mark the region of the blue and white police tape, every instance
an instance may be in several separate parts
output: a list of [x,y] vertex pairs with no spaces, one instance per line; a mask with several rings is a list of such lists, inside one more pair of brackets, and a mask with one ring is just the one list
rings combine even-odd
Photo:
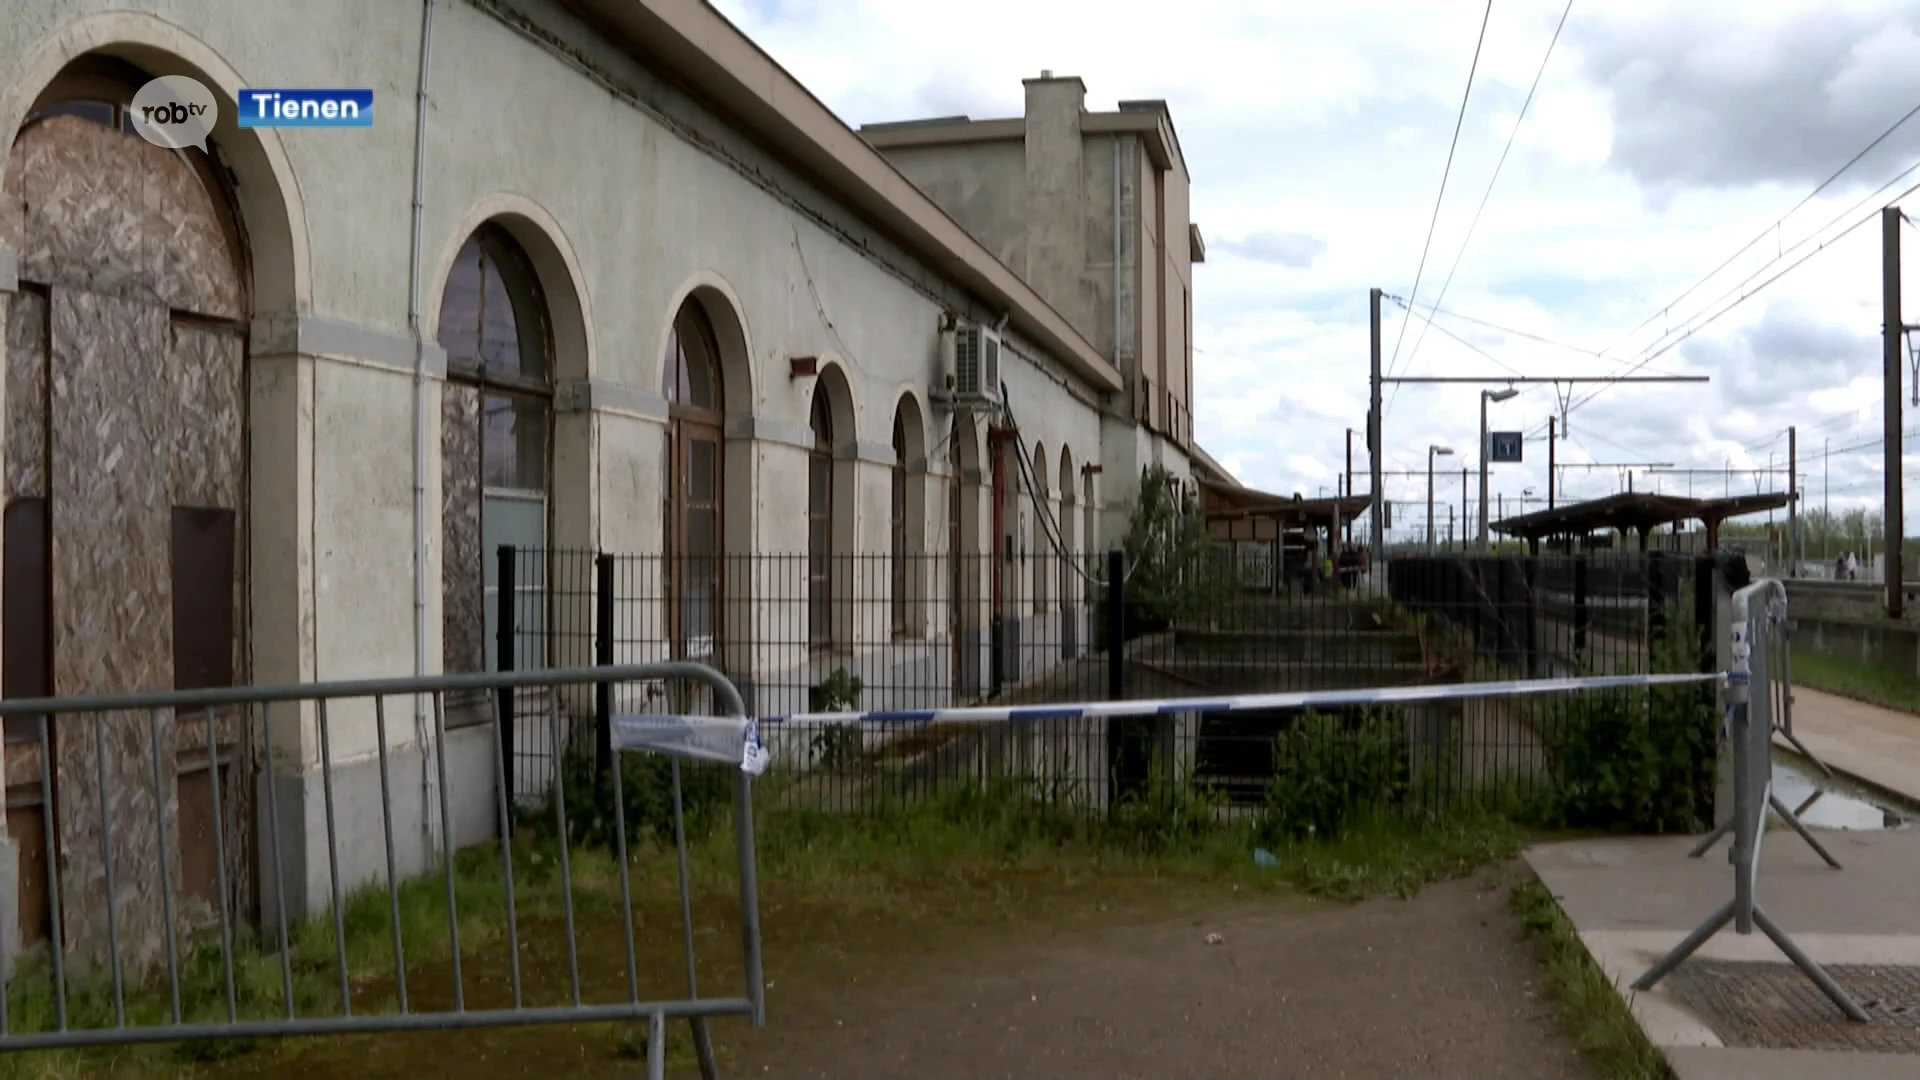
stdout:
[[611,718],[612,739],[615,750],[640,750],[735,765],[756,776],[765,771],[771,757],[759,738],[759,726],[775,724],[980,724],[1087,718],[1218,713],[1251,710],[1349,707],[1550,695],[1580,692],[1726,683],[1728,676],[1722,673],[1684,673],[1558,678],[1376,688],[1018,706],[965,707],[948,709],[848,711],[787,714],[759,719],[655,714],[620,714]]
[[761,724],[970,724],[1151,715],[1204,714],[1251,710],[1348,707],[1546,695],[1591,691],[1724,683],[1723,673],[1681,673],[1535,679],[1342,690],[1327,690],[1168,699],[1154,699],[1018,706],[963,707],[950,709],[799,713],[761,718]]
[[716,761],[737,766],[751,775],[760,775],[766,768],[771,758],[759,740],[757,722],[749,718],[644,714],[620,714],[611,717],[611,739],[615,750],[641,750],[700,760]]

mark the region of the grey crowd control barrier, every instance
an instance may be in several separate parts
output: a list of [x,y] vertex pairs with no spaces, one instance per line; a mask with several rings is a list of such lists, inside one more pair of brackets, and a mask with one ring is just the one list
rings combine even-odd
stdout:
[[[632,1020],[649,1024],[648,1075],[663,1076],[666,1021],[684,1017],[691,1025],[703,1075],[716,1075],[707,1019],[731,1014],[762,1024],[764,1007],[752,785],[766,758],[734,684],[711,668],[689,662],[4,701],[8,776],[36,778],[50,812],[29,873],[44,877],[44,939],[25,949],[0,933],[0,964],[11,973],[14,1000],[40,1003],[11,1015],[0,993],[0,1051],[215,1039]],[[669,999],[643,995],[636,933],[660,933],[636,918],[626,814],[612,813],[624,956],[583,955],[575,873],[566,843],[555,844],[559,867],[516,867],[511,807],[499,731],[528,700],[538,701],[557,737],[571,703],[592,702],[595,688],[642,682],[697,683],[712,695],[714,716],[616,716],[610,726],[616,752],[668,754],[685,992]],[[697,983],[681,759],[731,763],[743,986],[737,996],[703,997]],[[455,867],[477,856],[497,866],[503,955],[484,957],[506,975],[483,988],[465,971]],[[391,999],[373,1008],[351,982],[345,914],[351,892],[384,889],[391,963]],[[407,875],[440,877],[444,927],[431,994],[409,963],[402,919],[403,892],[418,909],[423,884]],[[302,917],[316,919],[333,952],[330,1002],[295,990],[296,954]],[[525,985],[523,962],[533,948],[566,956],[564,986]],[[568,836],[568,803],[593,794],[569,791],[561,769],[547,800],[559,836]],[[280,993],[262,995],[240,976],[275,965]],[[534,895],[536,876],[542,904],[560,909],[559,919],[530,920],[519,907]],[[582,965],[624,960],[624,978],[582,979]],[[212,776],[188,807],[189,762],[202,762]],[[615,806],[625,806],[621,767],[604,770]],[[449,699],[481,719],[448,729]],[[454,858],[455,839],[485,842]],[[185,879],[212,864],[205,888]]]

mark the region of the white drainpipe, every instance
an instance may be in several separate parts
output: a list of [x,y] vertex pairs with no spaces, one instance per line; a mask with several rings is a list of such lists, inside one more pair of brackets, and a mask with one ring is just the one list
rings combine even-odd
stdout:
[[[423,0],[414,139],[409,266],[409,325],[416,349],[412,376],[413,526],[413,606],[414,674],[421,677],[427,673],[429,535],[427,414],[426,367],[428,340],[423,308],[423,253],[424,181],[434,0]],[[430,855],[441,851],[436,756],[441,750],[433,737],[431,715],[426,696],[415,695],[414,731],[422,752],[422,824]]]

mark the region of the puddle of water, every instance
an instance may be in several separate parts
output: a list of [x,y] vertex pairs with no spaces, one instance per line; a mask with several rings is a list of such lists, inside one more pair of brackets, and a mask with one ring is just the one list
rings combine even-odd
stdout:
[[1797,810],[1814,791],[1824,792],[1820,798],[1798,816],[1808,828],[1859,831],[1876,831],[1909,827],[1914,822],[1902,814],[1878,805],[1863,794],[1852,792],[1818,772],[1816,767],[1776,757],[1773,768],[1772,784],[1774,792],[1788,808]]

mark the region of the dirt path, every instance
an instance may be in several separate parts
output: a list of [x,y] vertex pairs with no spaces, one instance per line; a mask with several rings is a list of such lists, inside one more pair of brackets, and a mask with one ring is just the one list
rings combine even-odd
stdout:
[[[1519,864],[1426,888],[1413,899],[1319,904],[1289,894],[1132,869],[1008,871],[798,899],[771,888],[763,910],[767,930],[768,1026],[757,1033],[734,1021],[714,1025],[724,1077],[973,1078],[1265,1077],[1488,1080],[1590,1076],[1544,996],[1540,966],[1506,903]],[[364,1080],[602,1080],[645,1075],[639,1025],[570,1025],[289,1040],[208,1065],[149,1055],[40,1075],[108,1080],[326,1080],[349,1073]],[[583,923],[582,968],[591,1000],[611,1000],[625,984],[617,931],[590,918]],[[650,932],[662,949],[643,958],[643,994],[671,997],[681,990],[676,941]],[[469,1006],[505,992],[497,949],[468,958]],[[703,956],[725,958],[733,923],[717,908],[701,931]],[[669,1026],[669,1062],[674,1075],[696,1076],[684,1023]],[[529,981],[558,994],[554,957],[524,953]],[[429,991],[452,983],[432,965],[413,982],[419,1008],[443,1008]],[[737,984],[738,970],[722,962],[701,975],[710,993]]]
[[1160,917],[1129,928],[1068,929],[1007,935],[991,949],[981,943],[946,961],[881,967],[850,963],[842,992],[789,1001],[773,985],[768,1029],[740,1038],[729,1072],[736,1076],[984,1078],[1245,1077],[1585,1077],[1591,1074],[1561,1030],[1541,989],[1539,965],[1506,905],[1510,869],[1431,887],[1411,901],[1384,900],[1349,906],[1265,902],[1228,907],[1205,919]]

